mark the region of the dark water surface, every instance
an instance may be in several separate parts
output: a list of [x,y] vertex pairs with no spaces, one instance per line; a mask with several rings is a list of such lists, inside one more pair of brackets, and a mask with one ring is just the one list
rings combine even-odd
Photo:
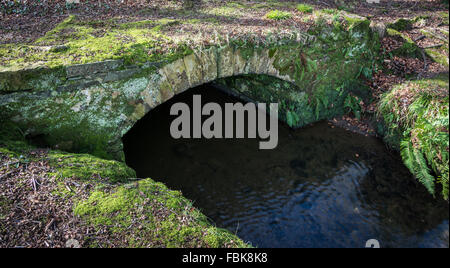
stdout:
[[218,226],[229,230],[258,247],[364,247],[367,239],[378,239],[383,247],[449,247],[449,210],[448,203],[434,200],[415,180],[403,165],[397,154],[390,152],[380,140],[352,133],[340,128],[333,128],[325,121],[297,130],[291,130],[280,122],[278,147],[273,150],[258,150],[259,141],[255,139],[172,139],[168,128],[175,117],[169,114],[171,105],[176,102],[184,102],[192,106],[192,94],[202,94],[202,103],[215,102],[221,104],[240,101],[209,86],[203,86],[188,91],[175,97],[152,111],[136,124],[124,138],[124,145],[127,164],[136,170],[139,177],[149,177],[165,183],[171,188],[180,190]]

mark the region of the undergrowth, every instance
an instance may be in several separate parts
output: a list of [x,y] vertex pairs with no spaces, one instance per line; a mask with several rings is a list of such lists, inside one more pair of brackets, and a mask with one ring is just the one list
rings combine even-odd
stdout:
[[390,92],[385,94],[382,98],[379,105],[379,113],[384,120],[387,127],[386,140],[389,143],[397,146],[400,150],[403,161],[408,168],[414,175],[427,189],[431,194],[435,195],[437,190],[437,184],[441,187],[441,194],[444,199],[448,201],[449,163],[449,119],[448,109],[449,101],[448,92],[449,88],[448,83],[448,77],[443,76],[433,79],[414,81],[410,81],[400,85],[395,88]]

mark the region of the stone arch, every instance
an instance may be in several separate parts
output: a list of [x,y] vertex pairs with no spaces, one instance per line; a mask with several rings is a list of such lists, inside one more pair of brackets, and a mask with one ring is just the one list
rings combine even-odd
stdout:
[[276,49],[264,48],[257,50],[253,50],[252,53],[245,55],[241,49],[230,46],[225,46],[221,47],[213,47],[192,53],[162,67],[150,75],[147,88],[138,95],[144,102],[136,107],[135,114],[127,127],[127,131],[137,121],[153,108],[162,103],[170,99],[175,95],[200,85],[208,83],[221,78],[250,74],[263,75],[268,75],[293,83],[297,82],[289,75],[280,73],[275,64],[277,50]]

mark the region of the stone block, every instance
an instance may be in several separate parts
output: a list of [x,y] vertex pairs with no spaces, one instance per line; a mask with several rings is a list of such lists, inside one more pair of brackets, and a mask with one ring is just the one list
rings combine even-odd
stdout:
[[191,88],[199,85],[203,83],[203,75],[202,64],[198,57],[194,54],[192,54],[184,57],[184,62],[189,83],[189,85]]
[[186,69],[183,58],[182,58],[166,65],[161,69],[165,74],[167,78],[167,80],[170,84],[173,91],[176,94],[180,93],[186,90],[190,87],[188,77],[186,71]]
[[200,61],[202,69],[203,77],[203,83],[212,82],[210,81],[216,80],[218,76],[217,53],[217,48],[213,47],[208,49],[203,50],[198,53],[197,52],[197,56]]
[[121,60],[110,60],[108,61],[99,62],[84,64],[74,65],[66,67],[67,77],[68,78],[80,76],[86,76],[98,73],[106,73],[115,70],[123,65],[123,61]]
[[232,47],[228,46],[224,47],[218,48],[218,78],[221,78],[233,76],[234,72],[234,52]]

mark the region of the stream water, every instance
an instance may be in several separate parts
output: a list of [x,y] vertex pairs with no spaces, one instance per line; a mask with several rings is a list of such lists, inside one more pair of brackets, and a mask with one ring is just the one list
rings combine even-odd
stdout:
[[127,164],[136,170],[138,177],[147,177],[163,182],[171,188],[179,190],[219,227],[226,228],[254,246],[263,247],[364,247],[367,239],[377,239],[383,247],[449,247],[449,203],[435,200],[411,175],[402,163],[397,153],[392,152],[378,139],[349,132],[322,122],[296,130],[292,130],[280,122],[278,147],[273,150],[258,150],[258,139],[173,139],[168,131],[174,116],[170,116],[170,106],[176,102],[184,102],[191,106],[193,93],[202,95],[202,103],[213,102],[221,104],[241,101],[215,89],[210,84],[186,91],[154,109],[138,122],[123,138]]

